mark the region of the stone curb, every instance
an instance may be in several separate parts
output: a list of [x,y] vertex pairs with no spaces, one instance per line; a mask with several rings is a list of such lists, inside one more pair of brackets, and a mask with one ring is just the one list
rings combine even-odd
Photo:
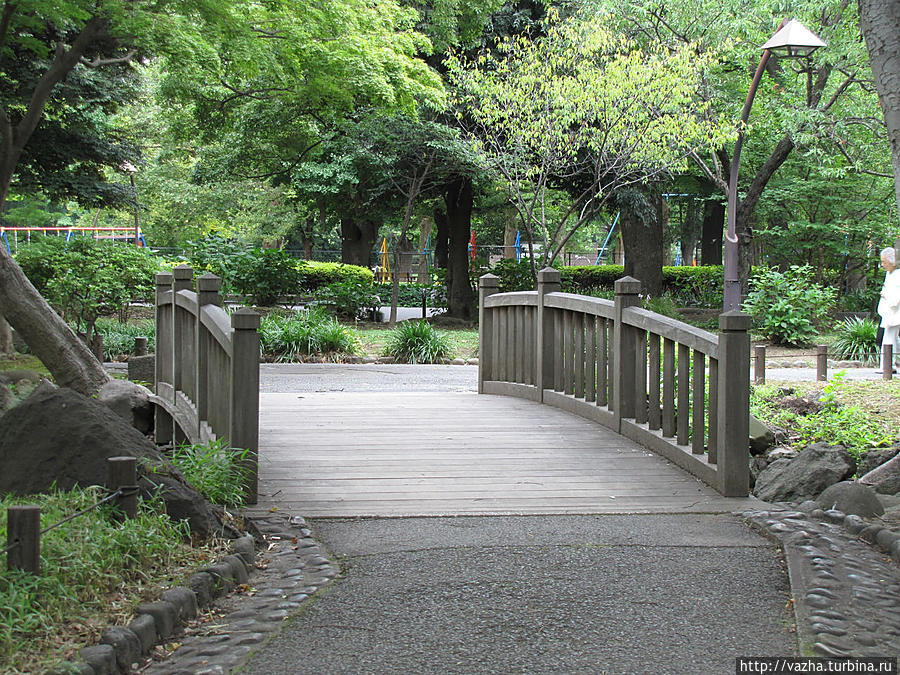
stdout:
[[797,509],[818,520],[824,520],[844,527],[846,531],[873,545],[878,547],[896,563],[900,566],[900,534],[883,525],[876,523],[869,523],[860,516],[853,514],[846,514],[837,509],[822,510],[815,501],[810,500],[799,505]]
[[[68,663],[81,675],[118,675],[132,672],[134,667],[154,646],[170,637],[178,626],[197,616],[198,608],[207,606],[214,599],[233,589],[236,584],[245,583],[248,577],[248,567],[252,566],[253,560],[247,561],[247,553],[254,550],[254,541],[252,536],[247,535],[232,542],[231,548],[234,553],[224,557],[223,561],[206,569],[217,569],[221,583],[216,583],[216,579],[203,571],[193,575],[188,582],[190,587],[176,586],[164,591],[158,601],[143,603],[136,608],[136,617],[127,627],[115,626],[109,628],[100,636],[100,644],[86,647],[79,651],[80,661]],[[208,581],[196,578],[202,576],[208,577]]]

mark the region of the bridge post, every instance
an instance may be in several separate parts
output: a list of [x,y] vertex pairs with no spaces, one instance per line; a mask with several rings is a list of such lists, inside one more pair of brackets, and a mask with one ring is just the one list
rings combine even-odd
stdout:
[[717,434],[718,439],[717,474],[719,478],[719,492],[728,497],[746,497],[749,492],[749,424],[750,346],[749,332],[751,321],[749,315],[735,310],[719,315],[718,404]]
[[484,393],[484,382],[494,379],[494,362],[497,357],[493,352],[494,312],[485,310],[485,299],[499,291],[499,277],[491,274],[485,274],[479,278],[479,354],[478,377],[478,390],[480,394]]
[[637,356],[637,330],[622,321],[623,312],[626,308],[640,305],[641,281],[627,275],[614,283],[615,295],[615,309],[613,346],[612,350],[613,368],[612,404],[618,430],[621,434],[621,419],[635,417],[635,367]]
[[260,315],[249,308],[242,308],[235,311],[231,316],[233,332],[233,350],[231,362],[231,408],[229,417],[230,425],[228,441],[232,448],[247,451],[242,463],[246,472],[244,490],[248,504],[256,504],[258,495],[258,447],[259,425],[259,351],[260,347],[258,329],[260,325]]
[[[174,335],[173,331],[174,305],[172,301],[166,302],[164,295],[172,290],[174,275],[170,272],[156,273],[156,297],[155,320],[156,334],[154,386],[154,391],[157,395],[161,395],[160,383],[172,384],[174,380]],[[172,441],[174,432],[172,418],[161,406],[155,406],[154,435],[157,443],[166,444]]]
[[555,335],[554,314],[545,308],[545,298],[547,294],[561,292],[561,278],[559,270],[548,267],[539,271],[537,286],[537,321],[535,379],[535,384],[542,403],[544,398],[544,390],[547,385],[553,386],[555,380],[554,365],[555,361],[554,356],[558,345],[557,339],[563,337]]
[[203,421],[209,421],[209,379],[208,375],[210,342],[209,334],[201,322],[201,314],[204,306],[209,305],[222,306],[223,302],[220,292],[222,284],[221,278],[210,273],[206,273],[197,279],[197,329],[195,334],[196,374],[197,385],[195,402],[197,410],[198,426],[197,433],[199,438]]
[[179,319],[179,313],[177,306],[176,295],[180,290],[193,290],[193,269],[185,265],[180,265],[173,268],[174,281],[172,298],[174,331],[174,370],[173,385],[176,392],[184,390],[183,381],[184,374],[182,346],[187,338],[185,322]]

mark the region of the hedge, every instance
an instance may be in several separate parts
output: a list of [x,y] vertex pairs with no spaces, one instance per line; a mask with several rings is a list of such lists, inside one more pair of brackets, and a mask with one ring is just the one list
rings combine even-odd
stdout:
[[360,283],[370,287],[374,282],[374,274],[372,270],[364,267],[339,263],[301,260],[297,262],[296,268],[300,274],[300,286],[301,292],[311,292],[321,287],[335,283],[350,282]]

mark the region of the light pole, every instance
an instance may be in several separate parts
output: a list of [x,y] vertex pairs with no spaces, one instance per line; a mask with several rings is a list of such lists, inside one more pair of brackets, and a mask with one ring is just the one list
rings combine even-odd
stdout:
[[763,52],[759,65],[754,75],[743,109],[730,168],[730,175],[728,184],[727,225],[724,248],[724,293],[723,312],[739,310],[741,303],[741,287],[738,271],[738,239],[736,233],[737,189],[740,157],[744,134],[754,98],[769,58],[772,53],[785,58],[807,57],[817,48],[826,46],[824,42],[795,19],[782,21],[777,32],[762,46]]

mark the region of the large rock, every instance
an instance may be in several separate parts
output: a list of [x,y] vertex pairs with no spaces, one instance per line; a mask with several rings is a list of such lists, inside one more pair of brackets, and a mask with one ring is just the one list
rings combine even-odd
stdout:
[[860,477],[860,482],[864,484],[872,486],[877,493],[891,495],[900,494],[900,455],[896,456],[873,470]]
[[751,455],[755,456],[764,454],[775,442],[775,433],[757,418],[751,414],[749,418],[749,447]]
[[133,456],[139,458],[139,485],[144,496],[159,494],[165,502],[168,514],[174,519],[188,521],[193,533],[202,538],[222,528],[218,512],[186,482],[180,473],[159,451],[156,446],[130,424],[97,401],[65,388],[56,388],[46,382],[23,402],[0,417],[0,495],[9,493],[23,495],[48,491],[53,485],[64,490],[75,486],[104,485],[107,477],[107,458],[114,456]]
[[836,509],[846,514],[851,514],[866,518],[883,515],[884,508],[872,488],[855,481],[843,481],[827,487],[818,497],[816,501],[823,510]]
[[854,460],[844,447],[839,445],[831,446],[824,443],[818,443],[806,447],[794,460],[782,459],[771,463],[757,478],[753,494],[763,500],[771,502],[785,501],[799,502],[815,498],[827,487],[852,476],[856,468]]
[[875,448],[869,449],[859,462],[858,469],[858,474],[862,476],[872,471],[891,459],[900,454],[900,445],[896,444],[887,448]]
[[103,404],[132,425],[143,434],[148,434],[153,431],[154,417],[153,405],[150,400],[152,393],[145,387],[130,381],[112,378],[98,391],[97,400]]

